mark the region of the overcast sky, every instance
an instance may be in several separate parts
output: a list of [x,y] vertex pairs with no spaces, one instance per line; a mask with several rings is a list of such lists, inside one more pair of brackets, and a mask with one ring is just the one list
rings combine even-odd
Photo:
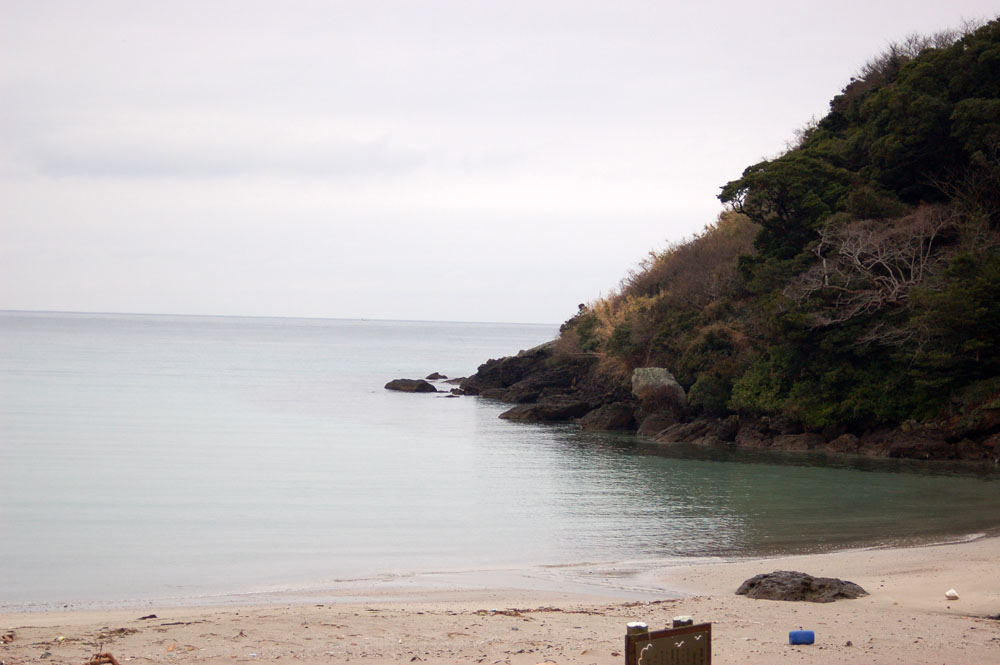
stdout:
[[780,152],[798,127],[826,112],[829,101],[867,59],[911,32],[927,33],[998,14],[998,0],[910,0],[637,2],[317,1],[0,0],[0,309],[534,322],[559,322],[610,289],[649,251],[689,236],[717,217],[719,188],[750,164]]

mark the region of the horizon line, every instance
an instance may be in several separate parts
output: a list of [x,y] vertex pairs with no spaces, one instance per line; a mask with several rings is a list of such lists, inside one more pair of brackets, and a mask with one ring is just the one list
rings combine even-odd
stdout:
[[0,314],[55,314],[115,316],[216,318],[273,319],[327,321],[363,321],[409,323],[441,323],[503,325],[558,326],[561,322],[487,321],[389,318],[367,317],[292,316],[288,315],[238,314],[191,314],[155,312],[95,311],[75,310],[64,310],[0,309]]

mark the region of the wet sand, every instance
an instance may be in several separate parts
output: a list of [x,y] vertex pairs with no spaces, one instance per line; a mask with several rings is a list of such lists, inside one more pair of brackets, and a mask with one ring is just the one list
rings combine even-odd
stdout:
[[[667,626],[675,615],[687,615],[713,624],[713,663],[906,663],[911,664],[1000,663],[1000,622],[987,616],[1000,614],[1000,538],[990,537],[967,542],[892,549],[857,550],[804,556],[677,565],[647,572],[630,581],[630,587],[647,589],[641,593],[606,585],[588,594],[580,584],[567,591],[514,589],[509,578],[498,576],[497,588],[420,588],[418,581],[412,586],[339,588],[284,595],[251,595],[223,606],[164,607],[153,604],[130,608],[0,613],[0,634],[12,636],[0,649],[4,664],[35,662],[84,664],[97,651],[111,652],[120,663],[205,662],[214,663],[291,661],[325,663],[509,663],[513,665],[622,663],[625,624],[642,620],[655,629]],[[871,594],[867,597],[824,604],[751,600],[733,593],[743,579],[779,568],[856,581]],[[801,628],[815,631],[815,645],[789,646],[788,631]],[[960,599],[947,601],[944,593],[954,587]]]

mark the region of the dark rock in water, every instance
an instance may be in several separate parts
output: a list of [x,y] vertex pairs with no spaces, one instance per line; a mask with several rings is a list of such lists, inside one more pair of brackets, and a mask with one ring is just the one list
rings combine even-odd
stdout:
[[519,405],[503,413],[499,417],[503,419],[522,422],[556,422],[565,421],[582,416],[592,409],[588,402],[569,397],[550,397],[542,400],[535,404]]
[[633,430],[635,427],[634,406],[624,403],[614,403],[604,405],[588,413],[581,418],[580,423],[582,429],[587,430],[607,431],[614,430]]
[[461,382],[466,380],[467,377],[457,377],[459,378],[455,378],[444,380],[444,383],[456,385],[460,384]]
[[671,410],[663,410],[654,412],[643,418],[637,433],[641,436],[654,437],[669,427],[677,424],[678,420],[676,414]]
[[476,374],[464,380],[459,386],[470,395],[478,395],[488,389],[505,389],[529,375],[536,372],[544,370],[548,361],[552,356],[552,342],[520,353],[515,356],[489,360],[485,363],[480,365]]
[[420,393],[438,392],[434,386],[422,379],[396,379],[386,384],[384,389],[398,391]]
[[450,393],[454,395],[459,396],[465,395],[465,392],[459,388],[452,388],[451,390],[450,388]]
[[750,598],[772,600],[818,602],[832,602],[840,598],[853,599],[868,595],[864,589],[855,583],[834,578],[817,578],[804,573],[793,571],[775,571],[771,573],[757,575],[743,582],[735,594],[744,595]]
[[821,447],[826,443],[825,439],[822,435],[813,433],[804,433],[802,434],[778,435],[772,441],[771,447],[775,449],[791,451],[806,451],[814,448]]
[[536,401],[543,396],[543,390],[554,388],[567,388],[571,386],[581,373],[577,363],[569,363],[566,365],[544,370],[532,374],[516,382],[507,388],[501,396],[501,400],[506,402],[522,404]]
[[832,452],[857,453],[859,444],[859,438],[851,433],[846,433],[833,439],[827,444],[826,449]]
[[531,404],[516,406],[500,414],[498,418],[518,422],[538,422],[540,419],[537,412],[537,405]]
[[710,433],[711,422],[706,420],[696,420],[688,423],[678,423],[667,428],[654,437],[656,441],[663,443],[669,443],[690,442]]
[[436,380],[447,379],[448,377],[437,372],[435,372],[425,377],[425,379],[429,381],[432,380]]
[[896,429],[891,430],[876,430],[861,437],[858,450],[862,455],[897,458],[932,459],[953,459],[956,455],[955,449],[944,440],[918,432],[906,432]]

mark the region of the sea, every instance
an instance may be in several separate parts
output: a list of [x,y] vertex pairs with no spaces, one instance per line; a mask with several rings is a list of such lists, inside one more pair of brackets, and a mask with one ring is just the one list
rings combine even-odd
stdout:
[[1000,477],[992,467],[877,460],[835,455],[750,453],[722,448],[653,444],[631,435],[585,432],[574,426],[510,423],[497,417],[509,404],[446,392],[454,385],[438,382],[441,393],[407,394],[383,389],[390,379],[470,375],[480,363],[553,340],[557,325],[13,312],[0,312],[0,610],[198,602],[251,595],[391,584],[509,582],[511,570],[543,587],[658,592],[636,583],[643,571],[678,562],[962,539],[995,532],[1000,524]]

